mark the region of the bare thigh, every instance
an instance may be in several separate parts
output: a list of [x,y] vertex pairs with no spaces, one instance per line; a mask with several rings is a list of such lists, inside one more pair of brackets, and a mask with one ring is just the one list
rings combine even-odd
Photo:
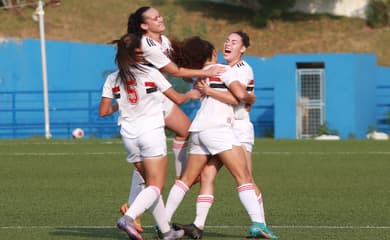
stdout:
[[191,124],[190,120],[184,112],[176,105],[174,105],[170,112],[165,118],[165,127],[169,129],[176,133],[177,138],[181,138],[179,139],[184,140],[188,139],[189,135],[189,131],[188,131]]
[[248,183],[252,181],[251,177],[250,177],[244,152],[240,146],[232,146],[234,147],[230,150],[225,151],[218,154],[218,157],[221,161],[226,167],[234,178],[236,182],[237,186]]
[[161,193],[163,191],[167,173],[168,161],[167,155],[163,157],[162,157],[145,158],[142,163],[145,176],[146,184],[148,186],[152,185],[156,186],[161,189]]

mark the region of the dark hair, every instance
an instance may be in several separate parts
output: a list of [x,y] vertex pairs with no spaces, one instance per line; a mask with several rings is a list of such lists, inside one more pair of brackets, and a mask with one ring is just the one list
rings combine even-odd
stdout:
[[241,37],[243,44],[247,49],[250,45],[250,40],[248,35],[244,32],[240,30],[239,31],[233,32],[231,33],[237,34]]
[[117,65],[119,70],[119,74],[118,76],[124,85],[126,86],[128,80],[135,80],[135,76],[131,71],[130,67],[133,67],[142,70],[142,68],[136,61],[137,53],[136,49],[141,47],[141,43],[140,39],[136,35],[132,34],[125,34],[118,40],[113,41],[117,46],[117,52],[115,58],[115,62]]
[[139,38],[141,38],[145,31],[139,26],[143,23],[144,23],[144,18],[143,14],[152,7],[148,6],[144,6],[139,8],[135,11],[136,12],[130,14],[128,18],[127,33],[131,33],[136,35]]
[[214,47],[210,42],[204,40],[197,36],[185,39],[181,41],[177,40],[172,40],[172,49],[173,49],[171,58],[173,62],[174,62],[178,65],[176,66],[194,69],[201,69],[206,61],[211,58],[213,53]]

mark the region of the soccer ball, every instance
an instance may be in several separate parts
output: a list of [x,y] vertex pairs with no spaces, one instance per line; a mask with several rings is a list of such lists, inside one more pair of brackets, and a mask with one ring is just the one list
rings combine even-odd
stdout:
[[83,129],[79,128],[75,128],[72,132],[72,137],[75,139],[80,139],[84,137],[84,133]]

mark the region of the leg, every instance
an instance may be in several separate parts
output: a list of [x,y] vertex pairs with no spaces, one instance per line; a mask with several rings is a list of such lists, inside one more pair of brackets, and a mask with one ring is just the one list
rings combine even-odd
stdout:
[[188,130],[190,126],[191,122],[189,118],[185,114],[178,106],[174,104],[169,112],[165,117],[165,123],[167,128],[173,131],[176,135],[173,141],[173,153],[176,173],[176,177],[178,180],[183,173],[186,166],[187,160],[187,147],[189,134]]
[[200,185],[201,183],[199,194],[197,198],[196,207],[196,216],[194,221],[194,225],[203,230],[204,228],[208,213],[213,203],[214,199],[214,182],[219,170],[222,166],[222,164],[216,157],[212,157],[202,171],[200,181],[201,179]]
[[186,235],[192,239],[201,239],[203,235],[203,232],[208,213],[213,203],[214,199],[213,192],[214,194],[214,181],[217,174],[219,170],[222,166],[221,162],[216,157],[212,157],[207,163],[205,167],[203,168],[200,179],[200,185],[201,183],[199,194],[196,201],[196,216],[192,224],[185,224],[173,223],[173,227],[176,229],[183,229]]
[[188,164],[183,175],[180,180],[176,181],[176,182],[172,187],[169,193],[166,204],[166,210],[169,221],[171,221],[171,218],[183,199],[186,193],[192,185],[196,180],[207,162],[207,155],[193,154],[189,154]]

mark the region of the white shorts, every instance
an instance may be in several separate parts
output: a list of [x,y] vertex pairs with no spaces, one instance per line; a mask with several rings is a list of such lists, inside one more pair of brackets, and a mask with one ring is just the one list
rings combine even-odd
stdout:
[[234,133],[238,139],[241,143],[245,143],[254,144],[254,128],[252,123],[248,120],[235,120],[233,124],[233,129]]
[[234,134],[232,128],[224,127],[220,127],[222,128],[217,128],[209,129],[199,132],[192,132],[191,137],[191,144],[190,153],[192,154],[211,155],[215,155],[224,151],[232,149],[233,146],[239,146],[241,145]]
[[122,137],[123,142],[126,149],[128,153],[126,160],[130,163],[142,162],[145,158],[160,157],[168,155],[167,154],[166,137],[165,133],[164,128],[157,128],[146,133],[136,138],[128,138]]
[[164,118],[167,117],[172,110],[172,109],[175,104],[172,100],[170,100],[167,96],[163,95],[162,103],[163,111]]

